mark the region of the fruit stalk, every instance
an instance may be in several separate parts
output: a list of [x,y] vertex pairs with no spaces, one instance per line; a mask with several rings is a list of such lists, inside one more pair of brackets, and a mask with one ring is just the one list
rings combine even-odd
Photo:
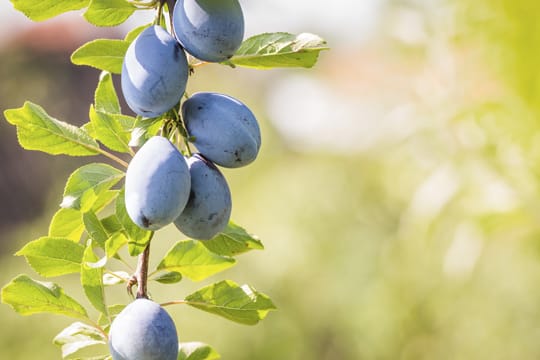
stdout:
[[168,8],[169,18],[171,26],[171,32],[173,32],[173,28],[172,24],[173,20],[173,11],[176,1],[177,0],[161,0],[161,4],[166,3]]
[[134,275],[136,279],[137,283],[137,292],[136,297],[137,299],[142,298],[148,299],[147,290],[148,268],[149,259],[150,251],[150,241],[149,241],[144,251],[139,255],[138,260],[137,267]]

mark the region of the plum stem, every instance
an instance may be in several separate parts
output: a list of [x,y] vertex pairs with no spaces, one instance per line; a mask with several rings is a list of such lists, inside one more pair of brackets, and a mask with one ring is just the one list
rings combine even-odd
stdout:
[[138,260],[137,267],[134,275],[137,281],[137,292],[136,297],[137,299],[142,298],[148,298],[147,292],[148,270],[149,259],[150,251],[150,246],[151,242],[149,241],[146,247],[143,252],[139,255]]
[[160,0],[158,5],[156,17],[154,21],[154,25],[156,25],[160,26],[161,24],[162,13],[164,4],[164,0]]
[[171,32],[174,36],[173,21],[173,11],[175,4],[177,0],[161,0],[162,2],[166,2],[167,4],[167,5],[169,16],[170,26]]
[[187,154],[191,157],[192,153],[189,143],[190,136],[189,135],[187,129],[180,113],[176,108],[173,108],[174,113],[175,117],[175,121],[177,129],[183,140]]
[[154,235],[154,232],[152,232],[149,240],[145,248],[142,253],[138,255],[138,260],[136,269],[134,273],[127,282],[127,291],[130,296],[133,297],[132,291],[132,287],[137,284],[137,289],[136,298],[148,298],[147,292],[148,272],[148,268],[150,251],[150,247],[151,241]]

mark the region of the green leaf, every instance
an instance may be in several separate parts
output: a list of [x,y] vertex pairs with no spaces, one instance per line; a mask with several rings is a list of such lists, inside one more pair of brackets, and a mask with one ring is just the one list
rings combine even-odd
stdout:
[[234,256],[248,251],[254,249],[265,249],[261,241],[247,233],[246,230],[230,221],[228,225],[224,230],[224,231],[209,240],[201,242],[210,250],[220,255],[229,256]]
[[113,26],[120,25],[130,17],[137,8],[125,0],[91,0],[90,4],[84,15],[87,21],[96,26]]
[[128,243],[128,240],[126,236],[123,232],[118,232],[111,235],[111,237],[106,241],[105,245],[105,249],[107,257],[110,258],[114,257],[121,248]]
[[81,283],[88,299],[95,308],[102,313],[107,314],[107,307],[105,301],[105,297],[103,281],[103,267],[94,265],[100,260],[93,251],[92,245],[92,241],[88,241],[88,245],[84,251],[84,255],[81,270]]
[[328,49],[326,41],[314,34],[304,33],[297,35],[282,32],[278,33],[266,33],[253,36],[244,41],[233,57],[224,63],[230,65],[260,69],[265,69],[289,67],[300,67],[309,68],[314,66],[317,61],[320,51]]
[[123,172],[109,165],[102,163],[91,163],[83,166],[74,171],[70,176],[65,187],[63,196],[63,200],[60,206],[64,208],[71,208],[83,211],[88,211],[96,202],[99,197],[117,183],[124,176]]
[[131,219],[127,213],[125,203],[124,188],[116,202],[116,216],[123,227],[128,240],[128,250],[131,256],[135,256],[143,252],[151,238],[153,233],[152,231],[148,231],[137,226]]
[[28,243],[14,255],[20,256],[24,256],[32,268],[39,274],[46,277],[51,277],[74,273],[79,273],[84,250],[83,246],[69,239],[52,237],[42,237]]
[[126,115],[118,114],[113,114],[96,110],[91,105],[89,114],[91,129],[90,133],[99,141],[112,150],[123,153],[128,153],[131,151],[129,145],[131,134],[131,130],[135,122],[135,118]]
[[15,278],[1,290],[2,302],[11,306],[15,311],[21,315],[30,315],[40,313],[49,313],[60,314],[81,319],[89,319],[86,310],[77,302],[72,298],[65,294],[63,289],[55,283],[35,281],[26,275],[21,274]]
[[96,244],[102,248],[105,248],[105,243],[109,237],[108,233],[103,226],[100,220],[99,220],[94,212],[91,210],[83,214],[83,222],[86,230],[90,238],[95,241]]
[[269,311],[277,309],[269,297],[257,291],[248,285],[241,286],[229,280],[225,280],[205,287],[190,295],[185,298],[188,304],[199,309],[221,316],[235,322],[248,325],[253,325],[265,318]]
[[[68,208],[61,208],[54,214],[49,227],[49,237],[60,237],[67,238],[76,242],[80,240],[81,236],[85,229],[81,212],[77,210]],[[118,194],[118,190],[108,190],[99,196],[91,209],[96,213],[102,210],[113,200],[115,199]]]
[[103,226],[109,235],[111,235],[118,232],[123,230],[122,224],[120,223],[116,214],[112,214],[102,219],[101,220]]
[[24,149],[42,151],[54,155],[61,154],[75,156],[82,156],[95,155],[99,154],[99,146],[84,130],[77,127],[50,117],[41,106],[26,101],[22,108],[14,109],[9,109],[4,112],[5,117],[9,123],[17,127],[17,134],[19,142]]
[[215,360],[220,358],[220,356],[215,349],[208,345],[200,342],[188,342],[184,343],[180,343],[179,350],[178,360]]
[[42,21],[72,10],[76,10],[81,9],[87,6],[90,0],[14,0],[10,0],[15,8],[25,14],[29,18],[34,21]]
[[168,252],[157,267],[158,270],[175,271],[179,272],[184,276],[195,281],[199,281],[217,273],[227,269],[234,265],[236,261],[231,258],[218,255],[208,250],[200,241],[192,240],[184,240],[176,243]]
[[167,284],[172,284],[180,282],[182,278],[182,274],[178,272],[173,271],[171,272],[167,272],[160,274],[156,276],[151,279],[160,283]]
[[105,71],[101,73],[99,82],[96,89],[94,96],[95,110],[100,111],[112,114],[120,114],[121,110],[117,94],[112,79],[111,73]]
[[81,236],[84,231],[84,226],[82,222],[82,215],[80,211],[72,209],[66,208],[60,208],[54,215],[51,221],[49,228],[49,236],[54,237],[64,237],[76,242],[80,240]]
[[63,358],[66,358],[76,353],[80,350],[95,345],[102,344],[106,344],[107,340],[104,334],[98,328],[79,322],[75,322],[63,330],[54,338],[53,343],[61,348]]
[[116,74],[121,74],[123,59],[129,46],[129,42],[123,40],[111,39],[98,39],[88,42],[80,47],[72,54],[71,59],[72,63],[79,65],[85,65]]

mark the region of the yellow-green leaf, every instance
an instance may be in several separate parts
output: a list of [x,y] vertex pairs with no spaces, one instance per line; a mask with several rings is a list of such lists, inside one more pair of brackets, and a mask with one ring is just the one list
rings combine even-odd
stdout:
[[58,285],[54,283],[37,281],[32,279],[26,275],[22,274],[15,278],[1,290],[2,302],[11,306],[15,311],[21,315],[30,315],[40,313],[47,313],[60,314],[76,318],[87,320],[88,316],[86,311],[76,300],[65,294],[64,290]]
[[91,138],[87,132],[82,129],[67,123],[58,120],[49,116],[42,107],[27,101],[21,108],[15,109],[9,109],[4,112],[5,117],[9,123],[17,127],[17,134],[20,145],[25,149],[42,151],[51,154],[56,155],[61,154],[75,156],[85,156],[98,154],[99,145]]
[[83,246],[69,239],[52,237],[42,237],[28,243],[14,255],[20,256],[24,256],[32,268],[39,274],[46,277],[50,277],[79,272],[82,260],[84,250]]
[[225,280],[205,287],[186,297],[185,299],[189,305],[208,312],[214,314],[221,316],[235,322],[248,325],[253,325],[265,318],[269,311],[277,309],[268,296],[258,292],[249,285],[243,285],[241,286],[229,280]]
[[221,256],[210,251],[199,241],[193,240],[184,240],[176,243],[168,252],[158,266],[157,270],[176,271],[192,280],[199,281],[217,273],[227,269],[234,265],[236,261],[232,258]]
[[299,67],[310,68],[317,62],[320,51],[327,50],[328,48],[326,41],[320,37],[316,35],[308,33],[302,33],[298,35],[282,32],[276,33],[266,33],[253,36],[244,41],[233,57],[223,63],[231,65],[261,69],[265,69],[289,67]]

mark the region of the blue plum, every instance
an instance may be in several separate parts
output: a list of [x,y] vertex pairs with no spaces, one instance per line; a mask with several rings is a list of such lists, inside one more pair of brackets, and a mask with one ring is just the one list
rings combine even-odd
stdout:
[[185,91],[188,78],[188,65],[186,55],[178,42],[169,33],[159,26],[151,26],[143,31],[130,45],[125,55],[121,75],[121,86],[124,97],[129,107],[136,113],[144,117],[156,117],[169,110],[177,104]]
[[125,181],[125,203],[128,214],[135,224],[142,228],[150,230],[157,230],[173,222],[183,210],[189,198],[191,183],[189,171],[185,158],[169,140],[160,136],[154,136],[145,143],[134,156],[127,169]]
[[254,115],[247,106],[232,97],[218,93],[200,92],[193,95],[182,104],[182,113],[189,135],[194,137],[193,143],[202,155],[216,164],[224,167],[233,168],[244,166],[255,160],[261,145],[261,136],[258,123]]
[[109,335],[109,347],[113,360],[176,360],[178,355],[178,337],[175,325],[171,317],[159,304],[147,299],[140,298],[135,300],[123,309],[114,320],[111,325]]
[[232,57],[241,44],[244,36],[244,19],[242,10],[238,0],[178,0],[173,10],[173,26],[176,37],[188,53],[201,60],[211,62],[220,62]]
[[191,180],[191,193],[187,204],[183,211],[174,223],[179,230],[187,236],[195,239],[204,240],[210,239],[223,230],[229,222],[232,204],[230,191],[225,178],[216,166],[211,162],[199,154],[194,154],[187,161],[190,170]]

